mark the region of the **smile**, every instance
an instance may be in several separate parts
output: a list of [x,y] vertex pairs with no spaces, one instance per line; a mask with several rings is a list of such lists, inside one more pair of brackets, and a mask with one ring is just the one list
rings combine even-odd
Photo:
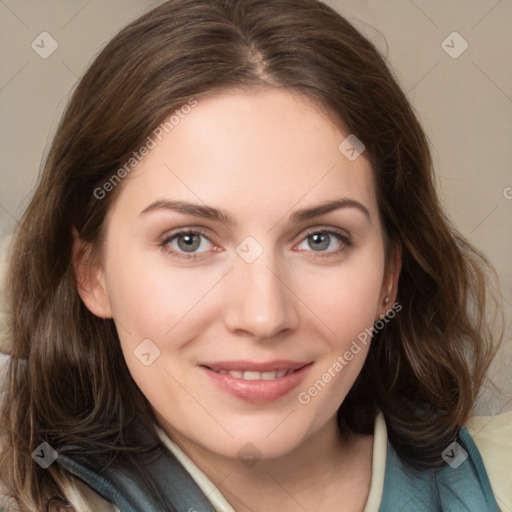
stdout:
[[219,374],[226,375],[230,375],[236,378],[246,380],[272,380],[277,378],[281,378],[295,371],[296,370],[282,370],[266,372],[248,371],[236,371],[216,370],[212,370]]
[[234,361],[230,362],[199,364],[199,368],[210,382],[214,383],[218,389],[234,397],[248,402],[259,403],[269,402],[287,395],[302,383],[314,363],[308,362],[276,361],[267,363]]

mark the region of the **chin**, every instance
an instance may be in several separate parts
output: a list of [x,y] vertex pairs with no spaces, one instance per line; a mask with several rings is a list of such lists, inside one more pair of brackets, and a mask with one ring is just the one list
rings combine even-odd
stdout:
[[233,437],[225,436],[214,438],[210,435],[202,436],[203,446],[213,452],[226,457],[242,459],[245,455],[266,459],[273,459],[281,457],[295,450],[309,437],[306,426],[301,427],[296,421],[292,422],[284,414],[275,418],[270,429],[268,420],[258,425],[246,426],[242,428],[231,428],[226,424],[227,429]]
[[270,440],[262,434],[261,437],[252,437],[248,436],[240,437],[225,443],[211,443],[211,439],[208,440],[207,444],[203,444],[204,448],[220,456],[231,459],[237,459],[249,467],[258,461],[277,459],[286,455],[295,450],[301,443],[300,439],[292,439],[288,436],[280,436]]

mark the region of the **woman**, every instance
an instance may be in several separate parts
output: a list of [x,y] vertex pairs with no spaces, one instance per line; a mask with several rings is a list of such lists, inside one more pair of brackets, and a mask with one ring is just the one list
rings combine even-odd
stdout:
[[99,510],[278,511],[500,510],[478,449],[465,427],[496,345],[485,317],[488,263],[446,220],[436,196],[427,141],[413,111],[377,51],[349,23],[325,5],[313,0],[170,0],[122,30],[99,55],[79,83],[60,124],[37,189],[14,238],[8,277],[12,346],[2,414],[2,479],[20,510]]

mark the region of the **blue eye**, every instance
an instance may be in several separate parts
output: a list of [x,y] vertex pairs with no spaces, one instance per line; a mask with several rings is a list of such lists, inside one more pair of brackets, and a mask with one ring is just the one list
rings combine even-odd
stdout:
[[[320,257],[337,255],[348,248],[351,244],[350,238],[344,231],[331,229],[317,229],[308,232],[301,244],[306,242],[311,250],[316,253],[320,253],[315,255]],[[331,245],[331,244],[335,239],[341,247],[337,249],[327,251]]]
[[[195,261],[203,257],[203,253],[207,253],[212,248],[204,247],[203,240],[207,240],[207,244],[213,245],[213,243],[206,233],[200,230],[186,229],[188,230],[182,230],[164,238],[160,244],[172,258],[179,260]],[[309,252],[315,253],[313,257],[330,257],[338,255],[347,249],[351,244],[350,236],[344,231],[332,229],[319,229],[317,228],[308,232],[302,239],[301,244],[307,243]],[[337,241],[339,248],[332,250],[328,250],[331,246],[333,240]]]
[[[201,231],[195,230],[182,230],[164,239],[161,245],[166,248],[169,254],[173,257],[178,259],[195,260],[204,251],[196,252],[198,248],[202,247],[202,238],[207,240],[211,245],[212,243],[209,237]],[[177,248],[171,245],[173,242],[177,242]]]

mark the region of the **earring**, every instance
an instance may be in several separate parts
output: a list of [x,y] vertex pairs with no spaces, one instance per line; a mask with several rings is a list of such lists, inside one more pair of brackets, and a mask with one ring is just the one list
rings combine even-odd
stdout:
[[389,299],[390,298],[386,297],[383,302],[384,305],[387,305],[389,303]]

